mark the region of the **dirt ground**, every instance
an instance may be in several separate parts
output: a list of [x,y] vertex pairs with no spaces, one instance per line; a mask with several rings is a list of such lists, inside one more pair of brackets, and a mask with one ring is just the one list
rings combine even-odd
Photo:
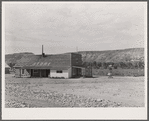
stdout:
[[115,77],[111,79],[107,78],[106,76],[95,78],[88,78],[66,79],[60,79],[38,78],[16,78],[11,76],[13,75],[6,75],[5,80],[5,99],[6,103],[5,105],[7,108],[12,107],[20,107],[19,105],[23,105],[21,107],[26,107],[30,105],[29,107],[119,107],[117,106],[124,107],[144,107],[144,99],[145,95],[144,84],[144,77]]

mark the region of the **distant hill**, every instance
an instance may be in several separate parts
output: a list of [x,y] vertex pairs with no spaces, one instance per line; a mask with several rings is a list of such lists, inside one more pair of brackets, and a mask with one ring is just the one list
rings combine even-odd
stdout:
[[81,51],[77,53],[80,53],[82,56],[83,62],[94,62],[92,61],[101,62],[127,62],[140,61],[144,62],[144,48],[132,48],[130,49],[116,50],[100,51]]
[[25,52],[23,53],[19,53],[9,54],[5,55],[5,61],[7,64],[10,63],[15,63],[23,57],[27,56],[28,55],[34,55],[34,54],[29,52]]
[[[77,52],[82,55],[82,58],[83,62],[95,62],[93,61],[100,62],[127,62],[140,61],[144,62],[144,48],[133,48],[129,49],[117,50],[99,51],[83,51]],[[23,57],[30,55],[35,55],[32,53],[27,52],[23,53],[19,53],[9,54],[5,55],[5,60],[7,64],[10,63],[15,63]]]

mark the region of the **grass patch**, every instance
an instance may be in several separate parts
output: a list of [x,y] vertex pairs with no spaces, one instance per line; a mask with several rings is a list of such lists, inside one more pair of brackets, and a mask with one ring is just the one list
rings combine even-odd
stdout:
[[[144,69],[123,69],[119,68],[117,69],[113,69],[112,72],[113,76],[134,76],[135,77],[140,76],[144,76]],[[93,69],[92,72],[93,70],[93,75],[107,76],[107,75],[109,72],[109,70],[107,69]]]

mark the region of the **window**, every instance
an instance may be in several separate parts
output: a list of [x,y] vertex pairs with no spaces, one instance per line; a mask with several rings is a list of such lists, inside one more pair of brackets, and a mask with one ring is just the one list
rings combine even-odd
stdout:
[[24,74],[24,69],[22,69],[22,74]]
[[38,70],[34,69],[36,70],[33,70],[34,73],[38,73]]
[[55,72],[59,73],[62,73],[62,70],[58,70]]

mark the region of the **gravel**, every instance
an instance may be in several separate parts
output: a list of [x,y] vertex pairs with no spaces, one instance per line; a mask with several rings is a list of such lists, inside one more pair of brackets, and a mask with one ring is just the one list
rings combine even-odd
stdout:
[[72,94],[67,94],[54,91],[50,91],[46,92],[44,90],[40,89],[40,86],[36,87],[37,86],[28,86],[24,84],[6,84],[5,94],[6,96],[5,107],[8,108],[23,108],[42,107],[123,107],[125,106],[120,103],[112,102],[108,100],[100,99],[89,98]]

